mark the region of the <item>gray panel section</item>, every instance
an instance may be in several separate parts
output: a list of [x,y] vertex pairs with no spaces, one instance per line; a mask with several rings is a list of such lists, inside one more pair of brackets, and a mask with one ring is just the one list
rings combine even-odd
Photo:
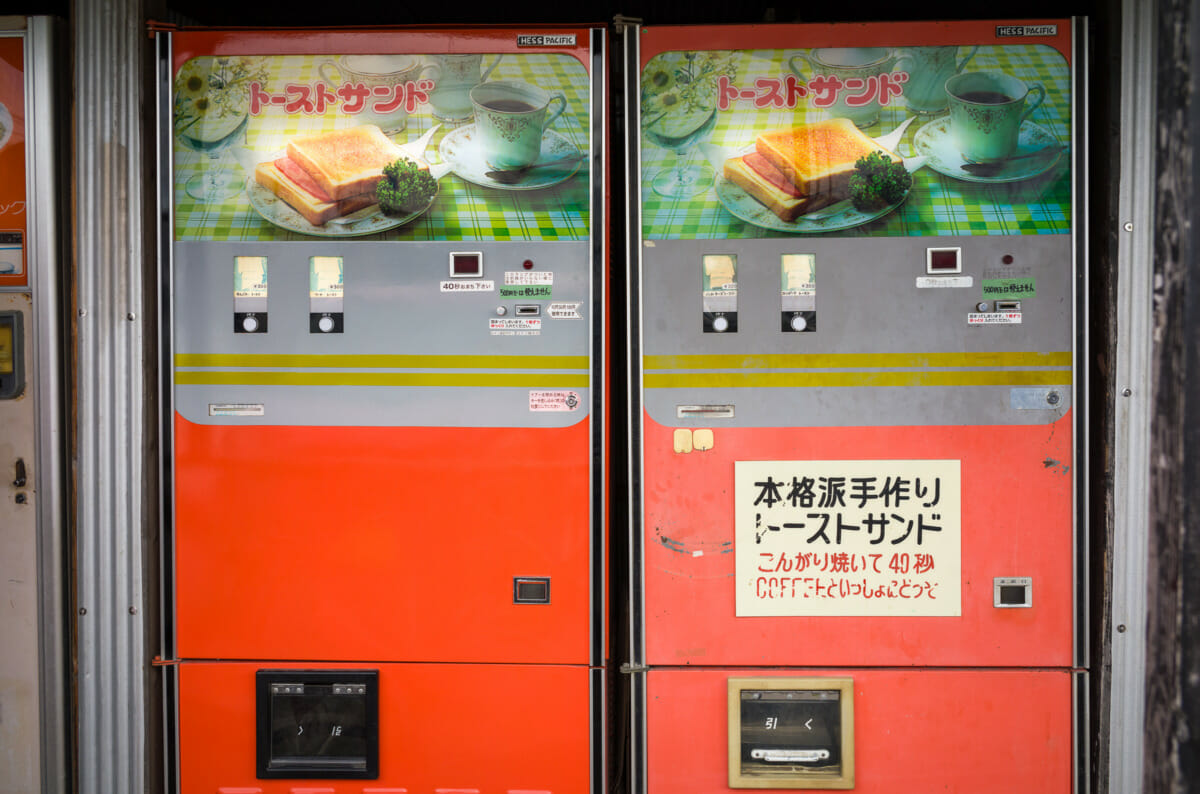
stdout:
[[137,68],[148,42],[140,3],[134,0],[97,3],[78,0],[72,4],[75,95],[91,99],[75,106],[73,190],[76,198],[77,390],[77,547],[77,626],[78,790],[83,794],[146,791],[146,727],[143,544],[145,504],[153,504],[153,484],[147,497],[145,360],[143,327],[144,197],[143,167],[153,156],[143,150],[143,72]]
[[[1073,261],[1070,235],[827,239],[820,238],[696,241],[655,241],[643,248],[643,350],[646,355],[707,355],[973,353],[1013,352],[1038,353],[1072,351]],[[734,404],[735,419],[701,423],[722,426],[829,426],[935,424],[1031,424],[1054,421],[1070,406],[1071,371],[1064,367],[1061,382],[1049,379],[1062,400],[1034,411],[1012,385],[783,387],[779,388],[649,388],[644,391],[645,406],[656,422],[687,425],[676,418],[678,404]],[[738,255],[738,332],[704,333],[701,297],[701,257],[714,252]],[[816,330],[802,333],[782,332],[780,259],[783,254],[815,254]],[[997,315],[994,296],[984,297],[983,280],[1034,278],[1035,295],[1020,297],[1020,324],[970,325],[967,318],[986,301],[989,315]],[[926,273],[926,249],[951,245],[962,248],[962,272],[952,277],[932,277]],[[951,278],[971,286],[921,287],[935,278]],[[933,374],[946,367],[900,367],[900,371]],[[891,372],[895,366],[853,367],[854,372]],[[847,371],[840,366],[793,370],[800,373]],[[748,375],[782,370],[731,369]],[[954,370],[995,368],[958,366]]]
[[[530,385],[511,386],[307,385],[176,385],[175,404],[181,415],[194,422],[239,424],[563,427],[578,422],[588,413],[589,389],[579,386],[554,386],[553,380],[568,376],[578,380],[589,373],[593,327],[600,320],[591,316],[590,242],[441,243],[331,242],[245,243],[183,242],[175,244],[174,297],[175,354],[288,355],[577,356],[581,363],[577,369],[555,369],[498,361],[495,367],[424,366],[410,368],[361,365],[326,367],[269,371],[312,372],[327,377],[366,375],[526,375]],[[268,333],[234,333],[233,264],[234,256],[266,256],[268,261]],[[344,259],[343,333],[310,333],[309,257],[338,255]],[[550,297],[502,298],[505,273],[553,274]],[[530,390],[571,390],[579,394],[579,407],[571,411],[531,412]],[[451,252],[481,252],[485,269],[481,278],[450,278],[449,265]],[[262,416],[209,416],[210,404],[262,404]],[[536,334],[501,334],[490,323],[528,318],[541,322]],[[551,317],[550,304],[578,304],[579,320]],[[472,291],[471,285],[492,281],[492,291]],[[538,314],[518,318],[518,307],[533,307]],[[444,281],[453,284],[454,292],[441,291]],[[248,368],[221,366],[223,373]]]

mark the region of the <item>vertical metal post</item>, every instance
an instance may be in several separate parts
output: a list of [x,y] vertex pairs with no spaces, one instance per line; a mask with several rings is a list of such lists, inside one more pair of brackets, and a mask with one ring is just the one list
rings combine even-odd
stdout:
[[28,21],[26,44],[27,115],[37,133],[26,137],[28,194],[34,198],[27,206],[30,280],[37,324],[32,337],[36,365],[38,490],[39,629],[41,790],[44,794],[68,791],[69,741],[67,649],[64,576],[64,558],[66,539],[64,438],[66,427],[64,408],[62,315],[63,307],[59,276],[65,270],[63,236],[65,199],[63,181],[65,169],[60,147],[68,138],[62,127],[66,122],[60,89],[68,84],[67,76],[59,71],[65,43],[53,18],[32,16]]
[[1122,4],[1121,96],[1120,125],[1123,153],[1120,164],[1117,312],[1114,478],[1114,521],[1112,586],[1110,724],[1107,778],[1107,791],[1133,794],[1142,790],[1146,652],[1146,618],[1150,451],[1150,421],[1153,404],[1152,381],[1153,210],[1155,147],[1155,4],[1124,0]]
[[144,212],[143,169],[151,153],[143,152],[142,104],[144,49],[147,45],[139,0],[77,0],[73,3],[76,98],[74,183],[76,223],[77,431],[76,464],[76,592],[79,792],[139,792],[145,790],[146,738],[143,537],[146,521],[145,357],[143,320]]

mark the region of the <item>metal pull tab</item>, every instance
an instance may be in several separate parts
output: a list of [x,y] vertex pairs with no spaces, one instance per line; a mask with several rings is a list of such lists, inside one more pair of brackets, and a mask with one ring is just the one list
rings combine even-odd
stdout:
[[15,470],[16,477],[13,482],[13,486],[19,488],[25,487],[27,480],[25,462],[20,458],[16,461]]

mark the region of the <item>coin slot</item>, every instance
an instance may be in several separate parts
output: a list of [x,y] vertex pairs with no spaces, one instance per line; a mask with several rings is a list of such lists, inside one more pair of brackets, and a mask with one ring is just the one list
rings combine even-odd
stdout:
[[514,577],[513,604],[550,604],[550,577]]
[[534,304],[518,304],[515,308],[515,316],[539,316],[541,312],[541,308],[540,305]]

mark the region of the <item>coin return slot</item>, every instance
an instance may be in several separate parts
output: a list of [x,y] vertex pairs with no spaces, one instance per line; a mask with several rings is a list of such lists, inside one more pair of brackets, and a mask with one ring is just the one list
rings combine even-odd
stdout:
[[1032,604],[1032,579],[1028,577],[996,577],[994,581],[994,608],[1030,608]]
[[515,308],[515,316],[536,316],[540,315],[541,311],[540,305],[532,304],[518,304]]
[[695,419],[734,418],[735,412],[733,405],[677,405],[677,419]]
[[518,577],[514,579],[513,600],[514,604],[550,604],[550,579],[546,577]]

